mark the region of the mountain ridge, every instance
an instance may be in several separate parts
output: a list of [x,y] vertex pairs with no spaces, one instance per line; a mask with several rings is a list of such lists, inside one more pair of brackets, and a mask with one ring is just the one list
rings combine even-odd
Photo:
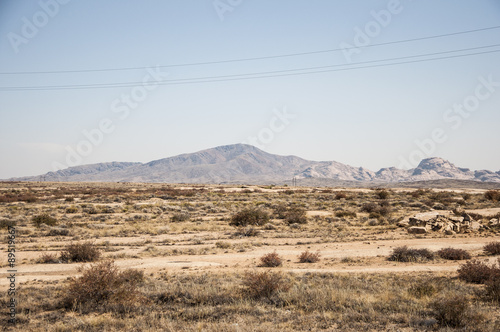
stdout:
[[72,167],[42,175],[8,179],[11,181],[99,182],[157,182],[180,183],[246,183],[263,184],[287,181],[293,179],[326,179],[342,181],[367,182],[375,183],[380,182],[394,183],[403,182],[426,181],[445,179],[456,180],[469,180],[481,182],[500,182],[500,171],[478,170],[474,171],[456,166],[447,160],[437,157],[423,159],[416,168],[404,170],[393,167],[382,168],[376,172],[362,167],[355,167],[335,161],[311,161],[293,155],[283,156],[268,153],[253,146],[244,144],[233,144],[207,149],[192,153],[187,153],[143,163],[133,162],[113,162],[92,164]]

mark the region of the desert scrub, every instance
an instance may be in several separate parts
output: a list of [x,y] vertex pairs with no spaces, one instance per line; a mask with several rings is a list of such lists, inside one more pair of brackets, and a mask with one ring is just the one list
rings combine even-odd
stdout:
[[265,298],[269,298],[275,294],[279,292],[285,292],[289,290],[290,286],[281,273],[277,273],[269,271],[262,272],[247,272],[243,279],[243,284],[245,287],[244,293],[250,297],[256,299]]
[[494,271],[496,266],[491,267],[485,263],[478,260],[470,260],[459,266],[458,273],[459,278],[467,282],[481,284],[488,280]]
[[270,218],[268,213],[258,208],[248,208],[240,211],[234,214],[231,218],[230,225],[233,226],[247,226],[251,225],[256,226],[261,226],[269,222]]
[[276,267],[281,266],[283,262],[282,258],[278,255],[276,251],[275,252],[266,254],[261,257],[260,258],[261,264],[258,266],[265,267]]
[[479,315],[471,310],[470,300],[466,297],[462,295],[451,295],[447,297],[442,297],[432,302],[431,307],[433,310],[433,314],[440,326],[452,327],[456,328],[460,327],[464,327],[468,325],[474,325],[473,321],[479,324],[482,319],[481,315]]
[[43,224],[45,224],[49,226],[53,226],[57,224],[57,219],[45,213],[45,214],[38,215],[33,217],[32,220],[36,227],[40,227]]
[[66,263],[71,262],[93,262],[99,259],[101,255],[101,253],[94,243],[90,242],[85,242],[83,243],[73,243],[68,245],[65,249],[61,251],[60,256],[61,261]]
[[71,279],[66,289],[66,294],[62,300],[62,306],[67,309],[72,310],[77,309],[83,312],[98,311],[103,308],[108,308],[111,306],[133,306],[141,302],[142,297],[138,290],[138,285],[144,281],[144,276],[142,271],[129,269],[120,272],[113,261],[104,261],[82,269],[82,277]]
[[288,210],[285,214],[285,221],[289,224],[306,224],[307,222],[306,210],[304,208],[298,207],[292,207],[292,208]]
[[488,255],[499,255],[500,253],[500,242],[492,242],[488,244],[487,244],[483,247],[483,251]]
[[298,258],[300,263],[314,263],[319,261],[320,259],[320,254],[319,252],[313,253],[306,250],[300,254]]
[[440,257],[447,260],[466,260],[471,258],[471,256],[466,250],[453,248],[443,248],[438,251],[437,254]]
[[434,259],[434,254],[427,249],[412,249],[405,246],[401,246],[403,247],[398,247],[394,249],[392,254],[388,258],[389,261],[406,262],[418,262],[430,260]]

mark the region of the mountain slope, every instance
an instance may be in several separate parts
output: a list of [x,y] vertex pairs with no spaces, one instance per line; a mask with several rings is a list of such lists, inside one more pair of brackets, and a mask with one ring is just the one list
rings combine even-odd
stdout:
[[422,160],[416,168],[409,170],[403,170],[392,167],[388,168],[383,168],[376,172],[360,167],[355,167],[332,161],[310,161],[294,156],[282,156],[267,153],[253,146],[242,144],[235,144],[203,150],[195,153],[183,154],[146,163],[116,162],[79,166],[45,174],[40,176],[10,179],[20,181],[89,181],[114,182],[118,181],[135,182],[199,183],[272,183],[288,181],[295,177],[299,179],[327,179],[331,181],[390,183],[439,180],[443,179],[456,180],[471,180],[485,182],[500,182],[500,173],[486,170],[474,171],[457,167],[451,163],[441,158],[429,158]]

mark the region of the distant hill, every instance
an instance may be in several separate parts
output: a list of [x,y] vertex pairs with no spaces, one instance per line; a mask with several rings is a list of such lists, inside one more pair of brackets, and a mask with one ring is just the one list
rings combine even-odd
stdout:
[[283,156],[267,153],[251,145],[235,144],[203,150],[195,153],[183,154],[146,163],[122,162],[115,162],[78,166],[37,176],[8,179],[15,181],[49,181],[72,182],[78,181],[101,182],[154,182],[177,183],[237,183],[260,184],[289,182],[293,177],[302,183],[344,183],[353,186],[360,184],[381,185],[385,183],[397,183],[444,180],[453,180],[500,183],[500,171],[496,172],[485,170],[475,171],[457,167],[444,159],[435,157],[422,160],[416,168],[408,170],[393,168],[383,168],[376,172],[360,167],[355,167],[333,161],[310,161],[294,156]]

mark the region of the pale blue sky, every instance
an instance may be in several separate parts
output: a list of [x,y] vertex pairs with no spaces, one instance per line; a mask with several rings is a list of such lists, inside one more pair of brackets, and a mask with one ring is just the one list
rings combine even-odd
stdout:
[[[466,33],[461,32],[500,26],[500,2],[495,0],[401,0],[384,26],[376,21],[371,11],[380,13],[399,1],[273,0],[219,0],[232,8],[220,17],[212,0],[71,0],[12,1],[0,0],[0,151],[0,178],[41,174],[53,170],[54,165],[84,164],[111,161],[148,161],[217,146],[248,141],[248,137],[262,135],[258,145],[268,152],[285,155],[292,154],[311,160],[332,160],[377,171],[380,167],[403,166],[402,161],[438,155],[460,166],[475,169],[500,170],[500,86],[484,87],[479,78],[500,82],[500,52],[388,66],[374,66],[376,60],[395,59],[384,63],[425,59],[407,57],[435,53],[431,58],[499,50],[500,46],[500,28]],[[146,67],[219,61],[215,64],[160,68],[165,80],[173,80],[267,72],[325,66],[344,70],[302,75],[156,86],[133,109],[120,101],[123,95],[131,95],[135,85],[123,87],[79,89],[61,89],[66,86],[132,82],[141,82],[148,74]],[[351,57],[352,64],[371,68],[352,69],[342,51],[248,61],[228,62],[223,61],[339,49],[343,43],[354,44],[357,28],[363,31],[374,28],[368,38],[371,45],[457,33],[449,36],[363,48]],[[109,119],[111,130],[93,143],[82,132],[97,129],[102,119]],[[455,104],[475,101],[480,101],[466,117],[447,111]],[[447,140],[418,147],[415,140],[428,142],[435,128],[441,128]],[[284,125],[273,118],[285,109],[294,116]],[[58,86],[47,90],[12,90],[11,87],[34,87]],[[67,157],[80,146],[91,148],[77,157]],[[40,25],[35,34],[26,27],[26,22]],[[136,70],[89,71],[87,70],[132,68]],[[483,92],[481,100],[474,97],[478,89]],[[453,53],[444,53],[463,49],[472,50]],[[130,113],[122,119],[124,108]]]

